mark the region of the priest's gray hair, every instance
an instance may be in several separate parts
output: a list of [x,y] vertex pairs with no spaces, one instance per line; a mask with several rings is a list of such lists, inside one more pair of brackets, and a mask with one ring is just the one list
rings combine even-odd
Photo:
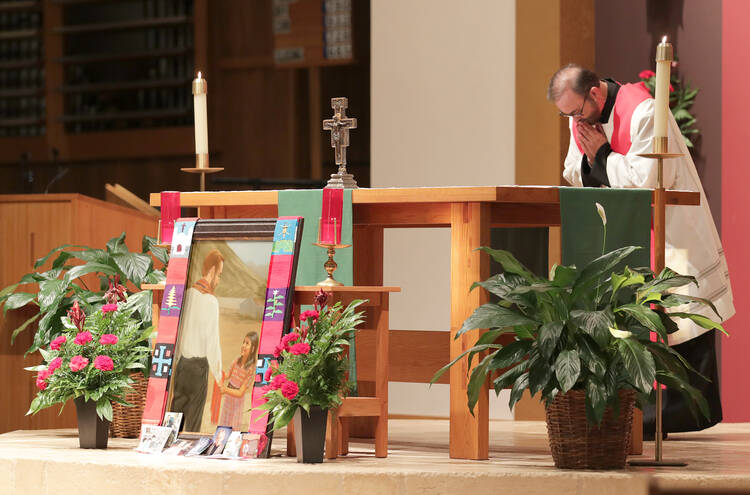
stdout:
[[600,82],[599,76],[592,71],[575,64],[571,63],[559,69],[551,78],[547,91],[547,99],[552,102],[556,102],[568,88],[576,93],[585,96],[591,88],[598,86]]

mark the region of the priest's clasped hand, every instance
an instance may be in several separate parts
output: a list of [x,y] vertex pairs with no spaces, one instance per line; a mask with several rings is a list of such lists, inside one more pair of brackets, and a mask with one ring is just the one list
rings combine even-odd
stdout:
[[594,162],[596,155],[601,146],[608,142],[605,134],[600,124],[592,125],[580,119],[576,124],[580,144],[590,163]]

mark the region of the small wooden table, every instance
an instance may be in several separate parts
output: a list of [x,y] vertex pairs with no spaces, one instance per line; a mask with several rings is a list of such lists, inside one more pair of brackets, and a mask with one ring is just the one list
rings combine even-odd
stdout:
[[[345,306],[357,299],[367,300],[359,307],[365,310],[365,325],[359,329],[357,333],[374,332],[375,382],[375,397],[346,397],[337,411],[329,415],[326,443],[326,458],[330,459],[348,453],[348,429],[343,418],[358,417],[376,417],[375,438],[375,457],[386,457],[388,437],[388,380],[389,358],[389,293],[402,291],[399,287],[363,286],[342,286],[336,287],[296,286],[294,297],[294,315],[300,315],[300,305],[311,304],[313,294],[322,288],[329,293],[329,305],[340,301]],[[288,436],[288,454],[292,455],[294,451],[293,434]],[[292,427],[288,431],[294,433]]]

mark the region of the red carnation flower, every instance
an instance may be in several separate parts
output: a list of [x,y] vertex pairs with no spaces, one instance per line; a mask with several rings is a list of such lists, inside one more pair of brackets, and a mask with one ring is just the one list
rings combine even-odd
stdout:
[[50,347],[51,350],[60,350],[62,344],[66,342],[67,338],[63,335],[56,338],[51,342]]
[[289,400],[294,399],[297,395],[299,391],[299,387],[295,382],[291,381],[285,381],[281,387],[281,392],[284,397]]
[[282,345],[276,345],[274,348],[273,352],[273,356],[276,358],[278,358],[280,357],[283,350],[285,350],[285,347]]
[[114,366],[113,361],[109,356],[103,355],[98,355],[94,360],[94,368],[104,371],[109,371],[113,370]]
[[308,343],[300,342],[302,343],[297,343],[293,345],[290,347],[290,351],[292,354],[297,355],[308,354],[310,350],[310,346]]
[[60,357],[57,357],[50,361],[50,362],[48,366],[48,370],[52,373],[61,366],[62,360]]
[[89,360],[83,356],[77,355],[72,358],[69,366],[72,372],[76,372],[81,370],[85,368],[88,364]]
[[89,342],[93,340],[92,334],[90,332],[86,331],[85,332],[81,332],[77,334],[74,340],[74,343],[82,346]]
[[115,303],[109,303],[111,304],[107,304],[103,305],[101,309],[102,313],[106,314],[107,313],[116,311],[118,309],[118,305]]
[[44,390],[48,387],[48,383],[47,381],[40,378],[37,378],[36,381],[36,387],[40,390]]
[[103,334],[99,340],[100,344],[105,345],[112,345],[117,344],[118,340],[119,340],[117,336],[113,334]]
[[300,318],[301,321],[306,321],[311,318],[316,322],[319,317],[319,312],[315,310],[308,310],[301,313]]
[[300,336],[298,333],[294,332],[293,332],[282,337],[281,344],[285,346],[287,345],[291,342],[298,340]]
[[287,383],[287,378],[286,374],[282,373],[281,374],[275,375],[272,379],[270,383],[270,385],[271,389],[276,390],[280,388],[286,381]]
[[273,370],[273,369],[269,367],[265,372],[264,375],[264,381],[267,382],[270,380]]
[[655,76],[656,75],[654,71],[650,70],[644,70],[639,73],[639,78],[646,79],[648,79]]

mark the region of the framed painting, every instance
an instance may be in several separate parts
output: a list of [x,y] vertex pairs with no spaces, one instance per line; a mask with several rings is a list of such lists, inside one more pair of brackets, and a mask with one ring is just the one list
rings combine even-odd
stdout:
[[183,413],[183,432],[212,435],[218,426],[226,426],[238,431],[260,434],[259,453],[268,452],[268,419],[263,412],[249,411],[262,402],[259,391],[264,384],[264,371],[274,363],[272,351],[291,324],[292,296],[303,220],[300,216],[276,219],[241,219],[213,220],[181,219],[176,222],[158,328],[143,419],[143,424],[159,424],[166,411]]

